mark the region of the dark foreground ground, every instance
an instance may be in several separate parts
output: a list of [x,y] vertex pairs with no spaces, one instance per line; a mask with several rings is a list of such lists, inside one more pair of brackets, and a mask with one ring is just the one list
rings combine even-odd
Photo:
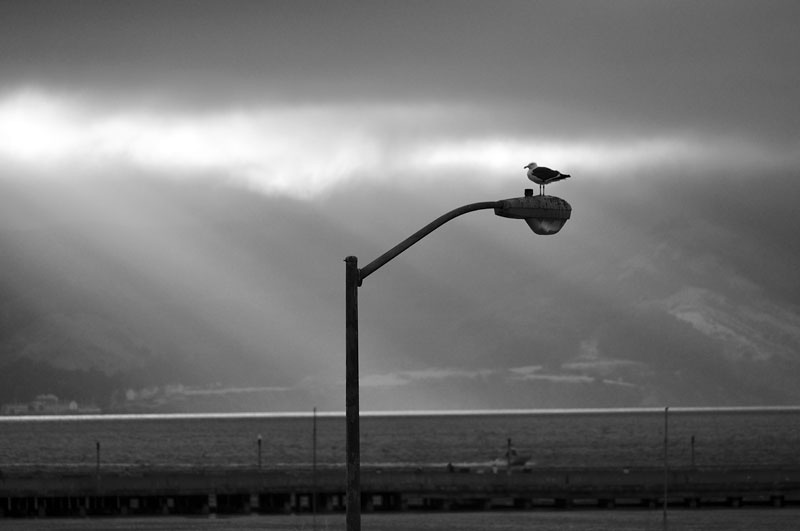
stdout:
[[[597,508],[625,510],[649,508],[650,512],[662,506],[666,492],[670,507],[679,508],[798,508],[800,504],[800,468],[673,468],[668,472],[655,468],[546,468],[485,471],[450,466],[424,469],[363,468],[361,475],[362,510],[366,513],[403,512],[455,512],[476,511],[500,512],[507,508],[541,511],[572,508],[578,510]],[[341,467],[313,472],[305,470],[250,470],[109,472],[99,469],[95,473],[59,474],[0,474],[0,517],[11,518],[75,517],[214,516],[283,515],[315,512],[330,515],[344,512],[346,499],[345,473]]]
[[[593,510],[513,512],[509,511],[475,512],[369,514],[362,517],[362,528],[366,531],[431,531],[438,530],[489,531],[535,530],[540,531],[643,531],[667,529],[671,531],[795,531],[800,525],[800,508],[740,508],[736,509],[680,509],[669,512],[666,528],[661,510]],[[318,515],[315,520],[309,515],[270,515],[262,516],[194,517],[168,516],[164,517],[8,519],[0,521],[0,527],[5,531],[26,531],[30,530],[55,531],[101,530],[120,531],[124,530],[159,531],[218,530],[246,531],[265,530],[345,530],[344,514]]]

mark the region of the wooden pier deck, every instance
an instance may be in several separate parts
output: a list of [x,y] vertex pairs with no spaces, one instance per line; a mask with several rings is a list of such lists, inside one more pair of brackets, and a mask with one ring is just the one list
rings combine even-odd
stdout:
[[[343,511],[345,507],[345,474],[343,468],[327,468],[316,471],[271,469],[187,471],[109,471],[74,473],[0,474],[0,517],[153,514],[258,513],[310,512],[312,508],[319,512]],[[442,510],[469,510],[604,507],[661,507],[664,499],[664,469],[538,468],[491,471],[455,468],[385,469],[364,467],[361,478],[363,511]],[[737,507],[743,505],[800,506],[800,467],[792,468],[675,468],[667,473],[667,500],[669,505],[689,507],[718,506]]]

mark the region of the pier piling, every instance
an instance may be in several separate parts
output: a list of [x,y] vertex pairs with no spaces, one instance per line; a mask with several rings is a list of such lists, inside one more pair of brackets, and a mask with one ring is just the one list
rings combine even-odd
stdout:
[[[444,468],[381,470],[364,469],[362,476],[362,507],[364,511],[460,510],[536,510],[542,508],[603,507],[609,509],[623,507],[659,507],[665,504],[690,509],[707,506],[732,508],[750,505],[776,508],[800,505],[800,467],[773,469],[759,468],[747,469],[672,467],[668,476],[670,498],[663,498],[663,471],[658,468],[626,469],[568,469],[539,467],[528,472],[514,470],[508,475],[468,469],[455,475]],[[5,474],[0,480],[0,517],[64,517],[160,514],[235,514],[309,512],[344,512],[346,504],[344,473],[340,467],[319,469],[313,479],[310,472],[278,470],[245,470],[196,473],[184,471],[154,471],[135,475],[104,470],[102,490],[97,489],[95,474],[91,469],[83,474],[23,475]]]

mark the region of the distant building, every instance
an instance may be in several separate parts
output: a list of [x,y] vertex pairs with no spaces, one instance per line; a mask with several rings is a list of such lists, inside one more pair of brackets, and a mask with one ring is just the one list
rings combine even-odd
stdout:
[[64,405],[60,403],[58,397],[52,394],[43,394],[37,396],[30,404],[32,413],[37,414],[57,414],[67,409]]
[[4,404],[0,410],[3,415],[66,415],[89,414],[97,414],[102,413],[100,409],[94,405],[86,406],[80,406],[77,401],[61,402],[57,396],[52,394],[41,394],[31,401],[27,403],[14,403]]
[[30,413],[29,404],[25,403],[11,403],[2,405],[2,415],[26,415]]

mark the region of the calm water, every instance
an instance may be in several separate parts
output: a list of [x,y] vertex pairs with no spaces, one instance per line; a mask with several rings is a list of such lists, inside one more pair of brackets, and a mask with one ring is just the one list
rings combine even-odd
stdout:
[[[0,417],[0,471],[21,471],[45,469],[95,469],[97,456],[96,442],[100,443],[101,466],[108,469],[257,467],[259,434],[263,467],[311,466],[312,458],[312,437],[314,422],[311,415],[261,415],[42,417]],[[503,453],[508,437],[520,454],[530,455],[533,463],[540,466],[660,466],[663,462],[664,410],[631,410],[625,411],[494,412],[475,414],[433,414],[369,415],[362,418],[362,462],[366,465],[392,466],[461,464],[486,465]],[[671,466],[691,465],[693,435],[696,466],[800,466],[800,408],[755,410],[670,410],[668,420],[668,453]],[[340,466],[345,460],[344,419],[342,415],[317,415],[317,461],[320,466]]]

